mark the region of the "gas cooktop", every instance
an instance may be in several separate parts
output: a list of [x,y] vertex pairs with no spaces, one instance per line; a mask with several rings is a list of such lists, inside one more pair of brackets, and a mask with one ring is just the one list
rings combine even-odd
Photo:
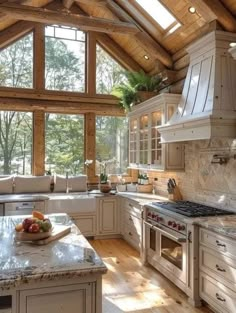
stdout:
[[164,209],[175,212],[182,215],[190,217],[216,216],[219,215],[235,214],[232,212],[228,211],[208,206],[188,201],[178,201],[174,202],[153,202],[152,205]]

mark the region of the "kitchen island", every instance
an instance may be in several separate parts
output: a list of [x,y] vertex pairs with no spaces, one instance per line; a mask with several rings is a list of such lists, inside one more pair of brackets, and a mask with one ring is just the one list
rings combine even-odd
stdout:
[[15,236],[14,225],[24,219],[24,216],[4,217],[0,217],[0,306],[5,308],[4,312],[19,313],[68,313],[102,313],[101,305],[102,293],[101,286],[102,276],[107,270],[104,264],[76,226],[70,220],[66,214],[52,214],[48,216],[54,225],[71,225],[71,233],[66,236],[47,245],[39,246],[29,243],[15,241]]

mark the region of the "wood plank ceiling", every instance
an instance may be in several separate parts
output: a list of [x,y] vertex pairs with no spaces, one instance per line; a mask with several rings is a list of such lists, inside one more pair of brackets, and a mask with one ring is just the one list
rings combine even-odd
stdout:
[[[10,36],[16,33],[10,30],[13,29],[15,23],[23,20],[25,24],[16,24],[18,30],[27,24],[30,28],[30,23],[37,22],[48,24],[68,20],[67,25],[71,24],[81,23],[81,29],[89,29],[88,25],[89,21],[86,16],[94,18],[91,22],[97,29],[89,28],[96,31],[101,31],[97,35],[97,39],[103,47],[119,59],[126,56],[133,60],[130,64],[130,69],[138,70],[140,67],[146,72],[152,74],[168,70],[172,70],[176,71],[176,81],[184,78],[186,74],[186,70],[189,61],[185,49],[187,45],[209,31],[217,28],[229,31],[236,32],[236,0],[159,0],[175,17],[181,25],[178,29],[173,32],[165,33],[161,27],[141,9],[135,0],[60,0],[56,1],[48,0],[23,0],[19,1],[13,0],[8,1],[0,0],[0,48],[4,40],[8,41],[7,32]],[[196,14],[191,14],[188,9],[193,5],[196,9]],[[83,15],[80,23],[79,18],[71,13]],[[108,22],[109,27],[106,29],[103,24],[104,20]],[[48,10],[36,9],[42,7]],[[145,59],[146,55],[150,59]]]

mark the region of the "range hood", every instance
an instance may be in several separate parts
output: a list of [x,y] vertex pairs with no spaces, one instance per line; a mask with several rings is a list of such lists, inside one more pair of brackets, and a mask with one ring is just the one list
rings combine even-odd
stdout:
[[180,101],[175,112],[167,124],[158,127],[161,137],[161,142],[163,143],[205,139],[209,139],[215,137],[231,137],[236,138],[236,62],[228,52],[230,42],[236,42],[236,34],[220,31],[215,31],[208,34],[190,46],[187,50],[190,55],[190,63]]

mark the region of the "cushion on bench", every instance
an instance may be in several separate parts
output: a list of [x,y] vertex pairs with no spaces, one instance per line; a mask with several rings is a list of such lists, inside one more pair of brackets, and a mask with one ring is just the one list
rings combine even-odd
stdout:
[[29,193],[46,192],[50,192],[51,176],[16,176],[14,179],[14,185],[15,183],[14,192],[17,193]]

